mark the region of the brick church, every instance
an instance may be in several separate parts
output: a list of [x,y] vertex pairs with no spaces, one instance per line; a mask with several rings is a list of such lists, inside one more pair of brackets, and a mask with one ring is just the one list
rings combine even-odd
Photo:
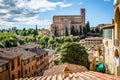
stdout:
[[83,33],[83,28],[85,25],[85,10],[83,7],[81,10],[81,15],[59,15],[55,16],[57,15],[53,16],[53,23],[51,25],[51,31],[53,35],[58,36],[62,36],[77,35],[82,35]]

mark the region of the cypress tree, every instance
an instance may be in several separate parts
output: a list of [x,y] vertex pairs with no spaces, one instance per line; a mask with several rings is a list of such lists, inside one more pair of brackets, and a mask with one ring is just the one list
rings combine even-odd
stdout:
[[75,35],[75,30],[73,25],[71,28],[71,33],[74,37]]
[[65,36],[68,36],[68,30],[66,26],[65,29]]

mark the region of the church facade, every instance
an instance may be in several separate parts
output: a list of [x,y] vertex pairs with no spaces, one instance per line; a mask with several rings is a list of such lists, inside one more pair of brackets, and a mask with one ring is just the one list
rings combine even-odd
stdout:
[[53,23],[51,25],[51,31],[53,35],[58,36],[62,36],[77,35],[82,35],[83,33],[83,28],[85,25],[85,9],[83,9],[85,8],[81,9],[81,15],[59,15],[55,16],[57,15],[53,16]]

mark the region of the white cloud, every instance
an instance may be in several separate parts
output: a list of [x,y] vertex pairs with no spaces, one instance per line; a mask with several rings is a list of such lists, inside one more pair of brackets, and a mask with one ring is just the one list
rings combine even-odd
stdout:
[[72,6],[72,3],[67,4],[63,3],[62,4],[61,2],[60,7],[63,7],[61,8]]
[[28,3],[29,8],[34,9],[44,9],[48,10],[48,8],[55,8],[56,6],[61,4],[61,2],[50,2],[47,0],[32,0],[29,2]]
[[33,0],[29,1],[23,0],[18,0],[17,5],[18,8],[23,8],[35,10],[39,10],[40,12],[44,12],[48,10],[53,10],[57,7],[56,6],[64,7],[68,7],[72,5],[72,3],[65,4],[64,2],[51,2],[47,0]]
[[110,2],[110,0],[103,0],[106,2]]
[[33,25],[50,25],[51,21],[49,20],[40,20],[39,15],[40,12],[43,12],[51,10],[55,10],[57,6],[60,7],[65,8],[63,7],[68,7],[72,5],[72,3],[56,2],[52,2],[48,0],[28,0],[30,1],[26,0],[0,0],[0,29],[2,25],[10,27],[8,26],[12,26],[18,24]]
[[0,13],[9,13],[9,10],[5,9],[0,9]]
[[117,2],[117,0],[114,0],[114,6]]
[[84,2],[80,2],[79,4],[78,2],[78,5],[82,5],[83,3]]

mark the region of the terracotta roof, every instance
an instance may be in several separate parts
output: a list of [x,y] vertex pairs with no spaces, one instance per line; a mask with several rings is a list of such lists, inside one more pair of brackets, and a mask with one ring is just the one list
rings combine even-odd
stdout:
[[37,56],[38,57],[48,52],[43,49],[39,49],[37,53],[36,52]]
[[0,66],[1,66],[9,62],[8,60],[1,58],[0,59]]
[[32,52],[24,50],[25,49],[20,49],[19,47],[18,52],[19,52],[23,55],[21,55],[22,60],[25,60],[30,58],[36,56],[36,54]]
[[21,55],[23,55],[21,53],[16,51],[16,49],[8,48],[6,49],[4,49],[0,51],[0,57],[3,58],[8,59],[12,59]]
[[19,48],[28,49],[35,48],[36,46],[39,47],[39,45],[37,44],[31,43],[33,44],[27,44],[18,46]]
[[87,72],[80,72],[69,74],[69,76],[67,77],[63,77],[65,76],[61,74],[57,74],[48,76],[39,76],[35,77],[27,78],[22,79],[22,78],[18,80],[120,80],[120,77],[112,75],[100,73],[98,72],[89,71]]
[[56,66],[52,67],[54,68],[49,69],[44,72],[44,76],[48,75],[47,76],[58,74],[64,74],[64,69],[65,71],[66,67],[70,70],[71,73],[77,72],[81,72],[88,71],[86,67],[78,65],[66,63]]

